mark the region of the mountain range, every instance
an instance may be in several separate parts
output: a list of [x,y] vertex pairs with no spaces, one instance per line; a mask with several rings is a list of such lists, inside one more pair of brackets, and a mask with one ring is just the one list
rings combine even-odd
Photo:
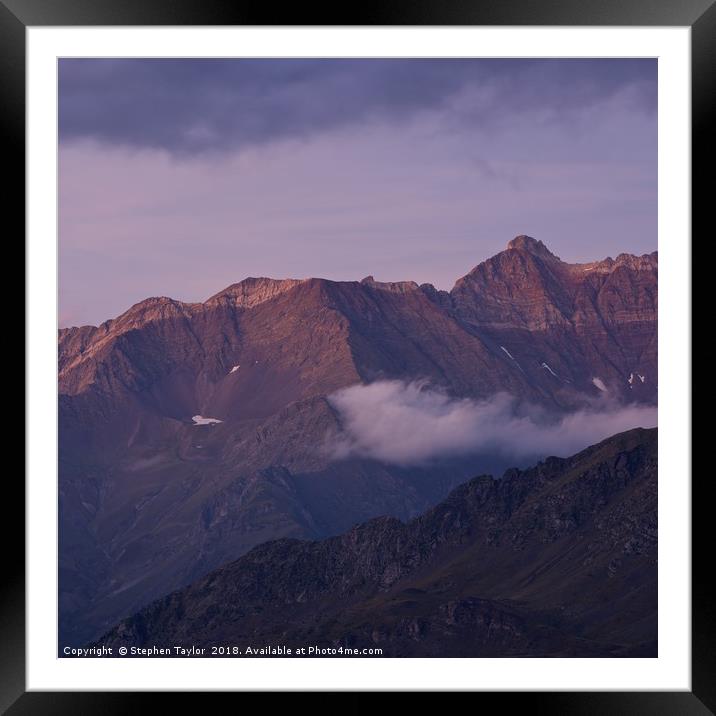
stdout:
[[61,328],[58,339],[59,398],[60,642],[70,644],[86,643],[150,602],[192,582],[261,544],[279,538],[317,539],[335,535],[377,515],[409,520],[444,499],[450,490],[480,471],[496,472],[508,467],[504,457],[489,455],[407,467],[356,456],[337,461],[325,448],[326,436],[342,432],[342,418],[329,397],[345,387],[385,380],[423,380],[456,398],[478,400],[503,392],[550,415],[566,414],[604,398],[623,403],[657,403],[657,254],[620,256],[586,264],[564,263],[536,239],[519,235],[502,252],[475,267],[448,292],[410,282],[354,281],[248,278],[197,304],[150,297],[103,325]]
[[509,469],[501,479],[480,476],[458,487],[443,502],[407,524],[390,517],[379,517],[336,537],[314,542],[286,539],[268,542],[190,585],[155,602],[111,630],[94,646],[156,648],[194,647],[209,649],[217,644],[256,649],[313,647],[320,656],[327,649],[379,649],[382,657],[426,656],[657,657],[657,430],[637,429],[614,436],[567,459],[550,458],[527,470]]

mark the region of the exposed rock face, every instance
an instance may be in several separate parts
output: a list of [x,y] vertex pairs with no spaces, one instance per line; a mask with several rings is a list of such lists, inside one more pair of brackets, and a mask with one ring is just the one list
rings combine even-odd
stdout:
[[[206,399],[216,389],[226,392],[221,380],[233,365],[254,366],[270,351],[272,371],[300,373],[299,382],[304,378],[309,362],[320,376],[321,389],[300,391],[300,397],[324,393],[327,369],[336,385],[345,385],[360,378],[420,376],[431,378],[461,392],[484,396],[506,388],[523,397],[559,405],[575,401],[579,392],[597,394],[591,379],[598,377],[614,395],[632,400],[635,394],[628,377],[636,372],[646,379],[639,381],[639,400],[656,399],[657,255],[626,256],[588,264],[566,264],[553,255],[542,242],[522,235],[509,242],[507,250],[477,266],[457,283],[450,293],[412,282],[377,283],[371,276],[359,282],[335,282],[319,279],[294,280],[248,279],[225,289],[202,304],[186,304],[167,298],[150,298],[100,326],[62,329],[59,336],[60,393],[73,396],[90,387],[111,393],[143,389],[163,376],[184,372],[192,384],[186,388]],[[469,365],[455,365],[456,354],[468,354]],[[277,353],[285,356],[277,366]]]
[[528,470],[509,470],[501,480],[481,476],[459,487],[442,503],[408,524],[387,517],[377,518],[337,537],[317,542],[282,540],[267,543],[193,584],[154,603],[110,631],[98,642],[107,646],[188,645],[207,646],[226,643],[243,647],[255,645],[382,647],[386,656],[657,656],[657,432],[640,429],[617,435],[568,459],[550,458]]
[[[444,497],[451,488],[479,469],[504,469],[505,463],[463,463],[408,470],[357,460],[333,463],[325,447],[326,436],[340,429],[340,421],[325,397],[347,385],[389,378],[428,380],[455,396],[481,398],[502,391],[550,410],[569,410],[605,392],[619,399],[656,402],[657,254],[576,265],[563,263],[536,240],[517,236],[507,250],[474,268],[450,293],[412,282],[381,283],[369,277],[360,282],[251,278],[229,287],[203,303],[184,303],[163,297],[147,299],[99,326],[62,329],[59,334],[60,518],[60,639],[68,643],[86,642],[127,614],[266,540],[284,536],[317,538],[342,531],[380,513],[409,519]],[[196,426],[192,415],[222,422]]]
[[251,308],[259,304],[272,299],[302,283],[302,280],[290,279],[279,280],[268,278],[247,278],[240,282],[232,285],[223,290],[208,300],[207,303],[221,303],[227,298],[234,306],[244,308]]
[[555,256],[544,244],[541,240],[537,240],[527,235],[519,235],[507,243],[507,250],[515,250],[526,251],[536,256],[539,256],[544,259],[560,261],[559,257]]
[[[590,264],[566,264],[548,250],[543,243],[526,236],[520,236],[509,242],[507,250],[482,263],[457,282],[451,293],[455,311],[461,323],[490,343],[504,346],[531,381],[549,393],[559,395],[574,388],[585,392],[595,392],[593,380],[596,376],[612,395],[625,399],[655,401],[657,393],[657,285],[658,263],[656,252],[638,257],[625,254]],[[633,372],[643,376],[638,385],[628,382]]]
[[418,290],[420,285],[413,281],[389,282],[379,282],[374,280],[373,276],[369,276],[361,280],[361,284],[369,286],[373,288],[400,293],[405,293]]

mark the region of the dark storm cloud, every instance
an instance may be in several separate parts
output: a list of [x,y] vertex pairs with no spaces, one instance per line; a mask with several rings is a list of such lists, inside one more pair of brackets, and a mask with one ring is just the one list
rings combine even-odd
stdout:
[[61,141],[88,139],[120,146],[161,149],[182,155],[214,150],[232,150],[283,139],[297,138],[374,119],[385,121],[404,120],[422,111],[450,109],[458,120],[484,126],[502,120],[507,114],[546,112],[552,119],[575,110],[584,110],[621,92],[643,111],[652,112],[656,109],[656,60],[599,60],[375,59],[61,59],[59,65],[59,127]]

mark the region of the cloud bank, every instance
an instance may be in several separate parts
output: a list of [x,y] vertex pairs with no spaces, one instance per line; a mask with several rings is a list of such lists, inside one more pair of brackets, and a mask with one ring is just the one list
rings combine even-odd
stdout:
[[448,107],[472,123],[504,122],[505,111],[529,112],[537,121],[545,110],[557,117],[573,109],[588,110],[593,104],[626,92],[632,103],[652,112],[656,107],[656,59],[561,59],[557,60],[485,59],[88,59],[65,58],[59,61],[59,128],[62,141],[83,138],[129,147],[162,149],[180,155],[229,150],[285,139],[298,138],[370,120],[404,122],[416,113]]
[[637,427],[654,427],[657,423],[657,407],[598,403],[591,409],[581,410],[551,421],[538,409],[527,414],[518,410],[514,398],[505,394],[498,394],[486,400],[456,399],[421,382],[381,381],[366,385],[355,385],[334,393],[329,399],[341,416],[343,431],[330,447],[336,458],[361,457],[404,466],[422,464],[439,459],[483,453],[498,454],[517,459],[548,455],[567,456],[621,431]]

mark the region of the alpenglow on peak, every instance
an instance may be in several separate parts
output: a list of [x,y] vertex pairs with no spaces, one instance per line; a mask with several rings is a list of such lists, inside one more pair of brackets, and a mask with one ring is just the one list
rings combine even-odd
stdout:
[[560,259],[547,248],[543,242],[527,235],[518,235],[507,243],[507,250],[515,249],[516,250],[524,250],[536,255],[548,258]]

